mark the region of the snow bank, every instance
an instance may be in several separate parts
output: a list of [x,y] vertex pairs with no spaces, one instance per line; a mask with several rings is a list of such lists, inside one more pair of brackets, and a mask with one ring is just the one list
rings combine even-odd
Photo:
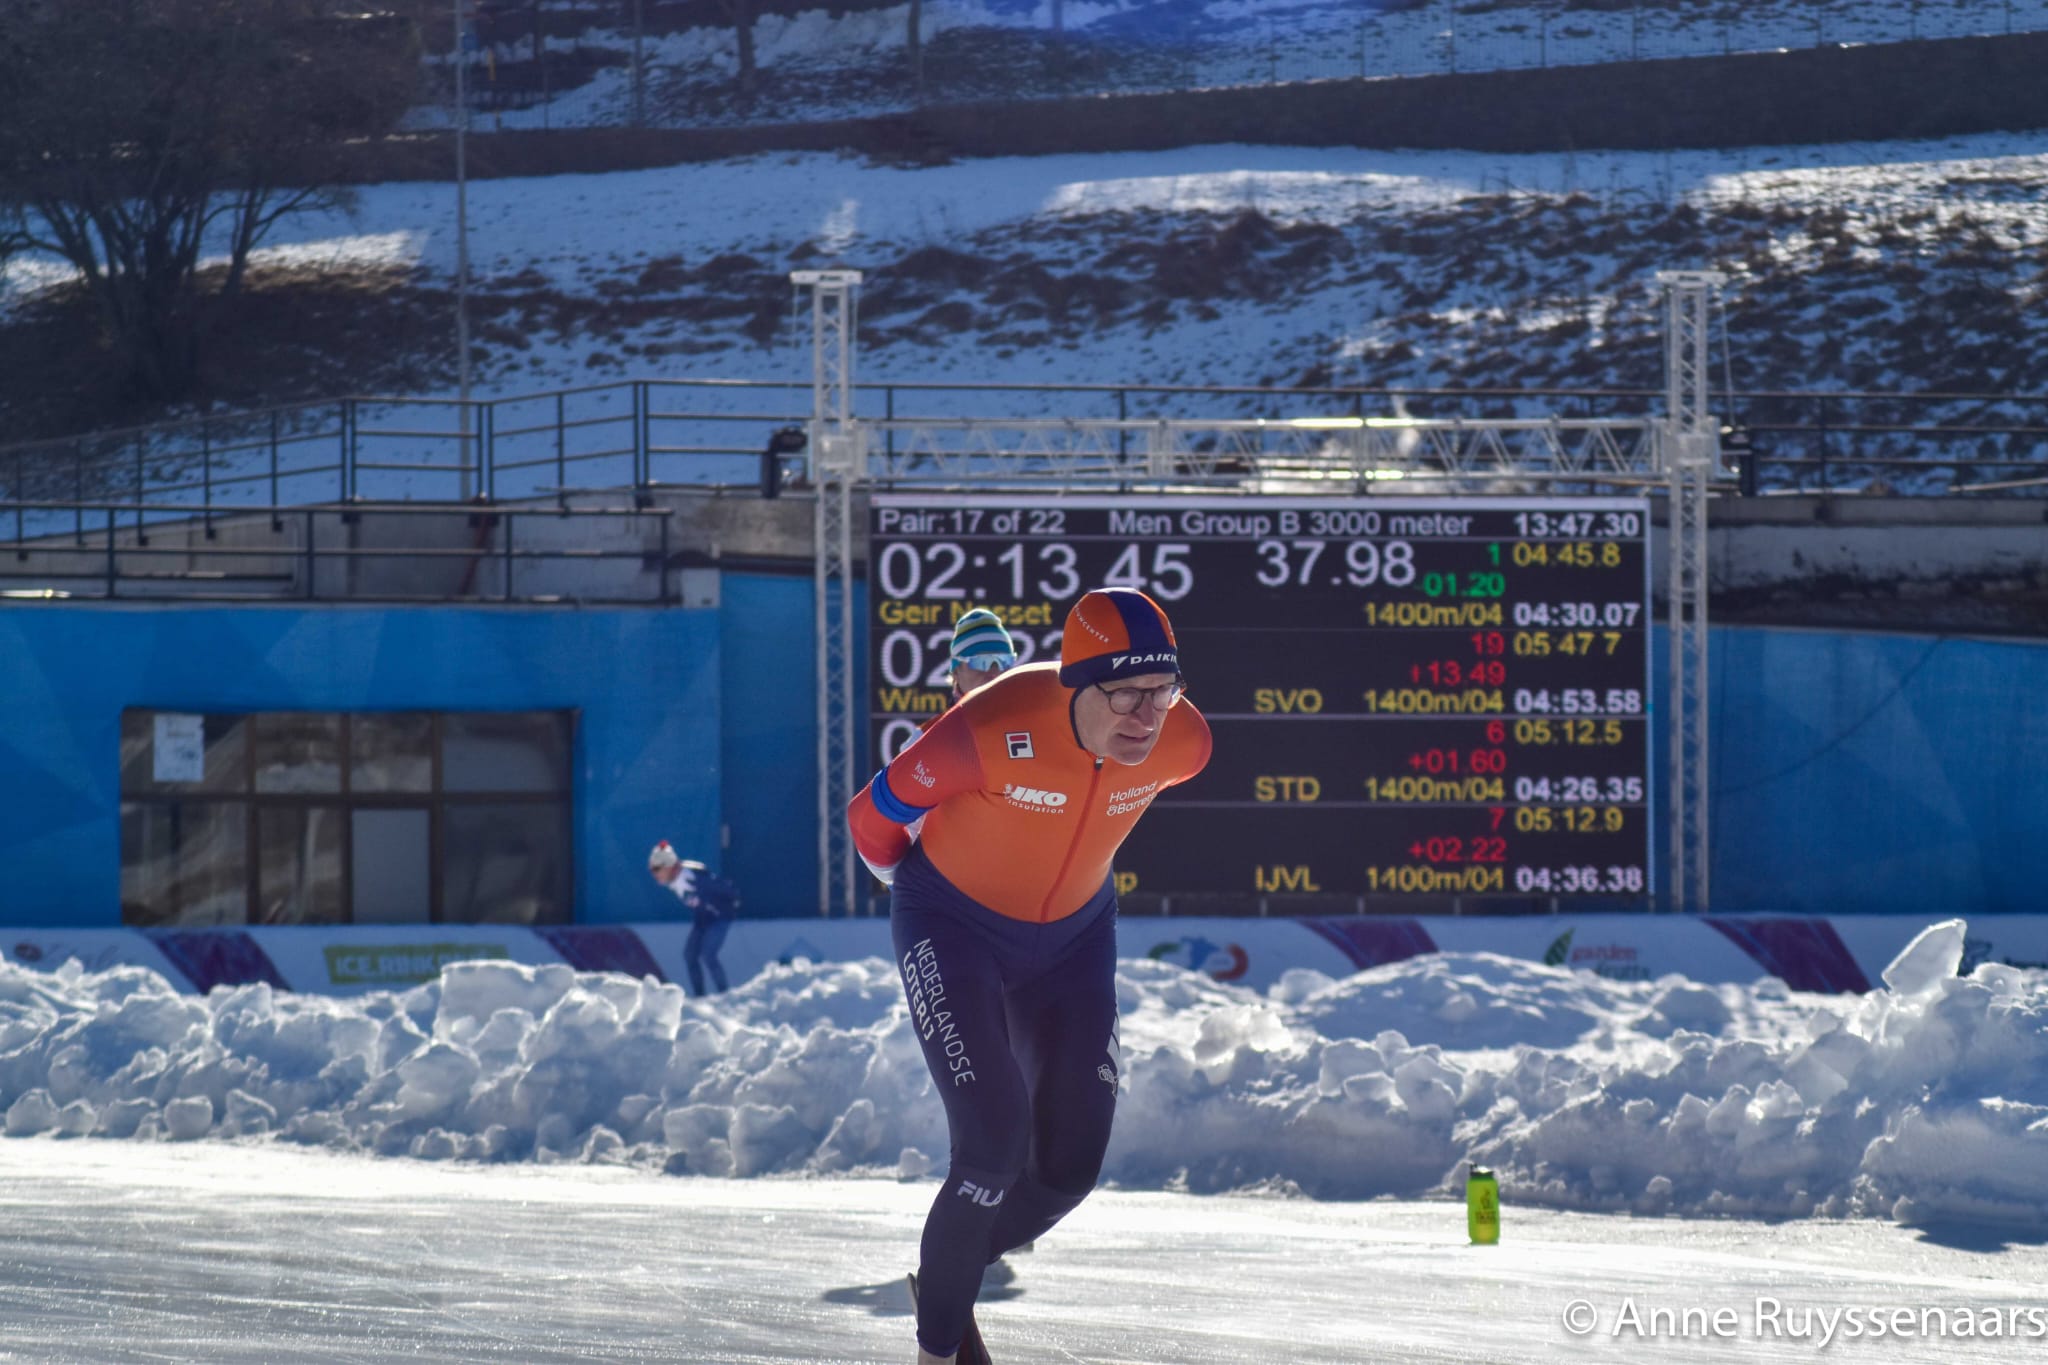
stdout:
[[[1795,994],[1773,979],[1749,987],[1615,980],[1490,954],[1438,954],[1336,980],[1298,968],[1261,995],[1155,960],[1126,960],[1118,977],[1127,1083],[1106,1175],[1124,1186],[1209,1191],[1257,1186],[1341,1199],[1448,1189],[1468,1158],[1495,1166],[1512,1201],[1615,1211],[2031,1220],[2048,1218],[2048,973],[1985,963],[1962,977],[1963,924],[1932,925],[1885,972],[1886,986],[1863,997]],[[258,1137],[428,1160],[605,1162],[719,1176],[868,1171],[918,1178],[945,1162],[945,1132],[889,962],[771,967],[732,993],[704,1002],[650,980],[499,962],[461,963],[416,990],[339,1000],[245,985],[194,998],[142,967],[46,972],[0,964],[0,1103],[7,1132],[165,1141]]]

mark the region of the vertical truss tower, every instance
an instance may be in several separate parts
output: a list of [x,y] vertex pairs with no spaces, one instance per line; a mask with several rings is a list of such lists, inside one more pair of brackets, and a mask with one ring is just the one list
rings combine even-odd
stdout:
[[1668,639],[1671,667],[1667,740],[1670,781],[1670,878],[1665,899],[1670,909],[1704,911],[1709,905],[1708,774],[1708,483],[1718,463],[1718,424],[1709,411],[1709,306],[1712,292],[1725,278],[1714,271],[1661,272],[1656,278],[1666,291],[1665,345],[1666,407],[1660,450],[1668,489]]
[[856,711],[853,658],[852,488],[862,474],[861,435],[853,414],[855,300],[862,273],[848,270],[793,271],[792,285],[812,291],[813,408],[808,433],[812,481],[816,495],[814,588],[817,661],[819,800],[819,905],[821,916],[851,909],[855,892],[855,853],[842,814],[853,795]]

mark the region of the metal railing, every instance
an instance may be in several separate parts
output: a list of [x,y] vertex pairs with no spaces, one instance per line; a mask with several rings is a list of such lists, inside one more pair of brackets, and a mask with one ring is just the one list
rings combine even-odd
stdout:
[[[794,396],[771,412],[752,411],[736,397],[797,391],[790,385],[702,385],[679,381],[634,381],[489,400],[358,397],[0,447],[0,502],[120,499],[211,509],[365,500],[441,502],[566,495],[581,488],[644,488],[659,483],[739,485],[758,481],[762,424],[788,423],[800,409]],[[674,405],[676,393],[709,395],[685,410]]]
[[[770,435],[809,417],[809,386],[769,381],[642,380],[487,400],[359,397],[0,447],[0,519],[11,519],[20,540],[28,507],[121,503],[138,527],[165,508],[209,516],[261,508],[374,501],[396,503],[554,499],[563,506],[577,490],[649,490],[661,487],[760,487]],[[2041,495],[2048,485],[2048,394],[1809,392],[1720,393],[1714,406],[1745,469],[1744,492]],[[953,420],[996,421],[1296,420],[1305,418],[1633,420],[1658,407],[1662,391],[1649,389],[1268,388],[1153,385],[986,385],[928,382],[863,384],[854,391],[855,417],[875,428],[870,458],[896,460],[904,422]],[[804,456],[774,457],[791,475],[805,472]]]
[[[77,598],[144,600],[174,595],[180,601],[311,601],[473,603],[571,602],[588,605],[668,605],[678,600],[672,576],[672,520],[666,509],[637,507],[482,507],[360,503],[343,506],[259,507],[197,518],[190,506],[131,502],[61,502],[9,504],[10,538],[0,538],[0,599]],[[630,525],[629,548],[596,548],[603,540],[564,524],[600,520]],[[381,543],[363,544],[357,530],[374,518]]]
[[[1744,494],[1889,493],[1901,495],[2040,494],[2048,491],[2048,396],[1965,393],[1898,394],[1837,392],[1742,394],[1722,420],[1737,437],[1731,457],[1744,466]],[[1920,413],[1947,420],[1913,420]]]

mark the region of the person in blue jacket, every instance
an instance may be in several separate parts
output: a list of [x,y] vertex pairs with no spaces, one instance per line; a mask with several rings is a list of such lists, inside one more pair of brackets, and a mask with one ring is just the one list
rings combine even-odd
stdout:
[[717,955],[742,901],[732,882],[708,869],[701,861],[681,859],[666,839],[661,841],[649,852],[648,869],[655,881],[670,890],[693,913],[692,927],[685,941],[684,959],[692,994],[699,997],[707,995],[704,978],[707,969],[718,993],[729,989],[727,977]]

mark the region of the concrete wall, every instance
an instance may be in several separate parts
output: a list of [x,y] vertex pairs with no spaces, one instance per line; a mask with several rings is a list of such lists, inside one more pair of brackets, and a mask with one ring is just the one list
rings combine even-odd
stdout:
[[[1709,584],[1716,621],[2048,637],[2048,503],[2035,499],[1982,500],[1851,496],[1726,499],[1715,502],[1709,518]],[[1655,566],[1660,595],[1665,564],[1661,553]]]
[[[939,106],[879,118],[706,129],[592,129],[471,135],[466,152],[471,177],[597,173],[777,151],[847,149],[882,157],[929,159],[1130,151],[1229,143],[1533,152],[1612,148],[1652,149],[1919,138],[2038,127],[2048,122],[2048,34],[2025,34],[1389,79],[1325,80],[1278,85]],[[344,149],[345,174],[354,181],[445,180],[453,155],[440,135],[410,135]]]

